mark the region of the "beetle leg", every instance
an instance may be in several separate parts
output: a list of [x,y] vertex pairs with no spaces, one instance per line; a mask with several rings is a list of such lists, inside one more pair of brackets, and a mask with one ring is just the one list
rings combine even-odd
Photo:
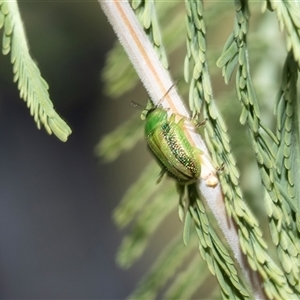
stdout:
[[220,173],[223,172],[225,168],[225,164],[223,163],[222,162],[221,166],[217,167],[216,170],[219,174]]
[[205,119],[200,122],[201,123],[196,123],[195,127],[196,125],[196,128],[198,128],[201,126],[204,126],[206,124],[207,118],[205,118]]
[[198,148],[194,148],[194,153],[197,154],[203,155],[204,152],[200,149]]
[[164,175],[167,171],[165,168],[162,168],[160,174],[159,172],[159,176],[156,183],[159,184],[161,181]]
[[184,122],[188,119],[184,117],[182,117],[177,124],[179,125],[177,126],[180,126],[182,128],[184,124]]
[[176,114],[172,113],[169,119],[169,123],[171,123],[175,122]]

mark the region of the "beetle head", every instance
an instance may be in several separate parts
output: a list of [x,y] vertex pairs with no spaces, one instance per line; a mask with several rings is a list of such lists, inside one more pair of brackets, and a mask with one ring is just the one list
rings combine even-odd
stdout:
[[148,100],[147,106],[146,106],[142,112],[141,117],[142,120],[145,120],[149,115],[150,114],[154,111],[156,110],[157,106],[154,106],[151,100]]

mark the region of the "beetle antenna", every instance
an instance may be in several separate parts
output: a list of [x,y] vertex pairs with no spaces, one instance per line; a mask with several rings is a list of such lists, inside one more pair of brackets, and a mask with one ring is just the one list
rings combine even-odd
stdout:
[[163,100],[165,97],[170,91],[170,89],[171,91],[173,87],[176,86],[179,81],[179,79],[175,81],[169,88],[163,96],[158,102],[156,106],[160,105]]
[[143,110],[145,109],[145,107],[138,103],[131,101],[130,104],[132,107],[137,108]]
[[[154,107],[156,107],[161,104],[161,103],[165,97],[176,84],[177,86],[177,84],[179,80],[176,80],[170,87],[160,100],[158,102],[156,106]],[[143,110],[147,109],[142,105],[133,101],[131,101],[130,104],[132,107],[137,108]]]
[[208,119],[209,118],[205,118],[205,119],[201,121],[201,122],[196,124],[196,128],[198,128],[206,124],[206,122]]

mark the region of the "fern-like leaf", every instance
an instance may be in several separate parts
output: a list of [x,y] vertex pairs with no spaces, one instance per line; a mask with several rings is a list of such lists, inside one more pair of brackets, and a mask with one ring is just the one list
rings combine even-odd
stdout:
[[3,41],[2,50],[4,55],[11,52],[11,62],[13,65],[14,81],[18,83],[18,88],[20,92],[20,97],[25,100],[32,116],[33,116],[38,128],[40,129],[42,124],[45,127],[46,131],[50,134],[54,133],[61,141],[66,141],[71,132],[70,128],[54,109],[48,93],[48,86],[46,82],[41,76],[40,72],[37,66],[30,56],[27,42],[17,3],[16,1],[7,2],[5,1],[0,1],[0,28],[4,26]]
[[[250,14],[247,0],[234,1],[235,16],[233,30],[224,46],[222,54],[216,65],[220,66],[226,83],[235,75],[237,98],[241,104],[240,122],[248,129],[250,144],[257,162],[258,170],[261,180],[272,242],[264,237],[258,221],[245,202],[240,183],[240,176],[230,143],[229,131],[217,107],[219,103],[214,99],[210,76],[216,73],[215,69],[209,72],[209,59],[206,54],[211,51],[206,38],[206,22],[211,33],[213,20],[217,19],[219,25],[222,12],[221,3],[215,4],[197,0],[186,0],[186,22],[187,48],[184,66],[184,77],[189,84],[189,105],[194,117],[202,114],[206,120],[204,131],[207,147],[215,165],[224,166],[217,176],[224,196],[215,210],[226,211],[226,220],[237,232],[233,239],[228,238],[231,230],[216,218],[217,223],[223,231],[238,263],[242,267],[243,275],[237,270],[231,254],[215,229],[216,225],[200,200],[199,191],[192,186],[177,188],[180,197],[178,206],[180,220],[184,221],[183,240],[188,252],[194,245],[196,228],[200,254],[206,262],[208,269],[216,278],[219,283],[223,299],[243,299],[252,297],[256,299],[291,299],[299,296],[299,240],[300,219],[298,211],[300,193],[296,181],[299,170],[299,126],[296,82],[298,73],[297,64],[299,60],[299,5],[285,0],[275,1],[265,1],[269,8],[276,10],[281,27],[286,28],[289,54],[284,68],[281,87],[276,102],[277,129],[275,135],[269,122],[263,122],[264,109],[255,90],[254,75],[249,63],[248,46],[254,44],[255,51],[250,61],[260,65],[265,61],[277,68],[281,63],[278,57],[269,60],[264,50],[272,51],[264,30],[258,32],[265,36],[258,38],[259,43],[249,43],[249,25]],[[115,213],[115,220],[123,226],[133,221],[133,230],[127,246],[122,248],[121,252],[131,264],[140,254],[151,234],[158,226],[150,222],[160,223],[170,208],[162,210],[163,206],[162,201],[173,207],[173,203],[162,199],[171,196],[159,191],[163,197],[152,200],[155,194],[150,187],[149,181],[155,184],[155,176],[154,169],[150,170],[131,189]],[[161,288],[171,281],[171,272],[178,271],[178,261],[167,261],[167,257],[176,258],[177,246],[171,245],[157,262],[138,288],[131,296],[136,299],[157,297]],[[164,296],[168,298],[190,298],[208,274],[207,269],[204,274],[194,271],[193,260],[189,263],[183,262],[184,271],[174,278]],[[154,47],[161,45],[155,42],[150,21],[157,17],[153,12],[152,1],[142,0],[134,0],[134,7],[138,9],[140,20],[144,27]],[[224,100],[222,106],[227,105],[227,110],[235,110],[234,95],[225,97],[223,93]],[[273,244],[277,247],[278,266],[270,255]],[[266,71],[268,79],[273,80],[273,89],[277,90],[275,76],[271,76],[269,68],[260,68]],[[269,19],[264,15],[262,23],[258,25],[265,30],[270,29],[264,21]],[[241,133],[239,137],[233,136],[237,144],[246,139]],[[203,194],[210,208],[210,198]],[[177,10],[182,11],[181,3],[177,3]],[[204,264],[198,262],[197,267],[201,270]],[[263,105],[271,103],[268,96]],[[257,193],[259,206],[262,195]],[[249,287],[243,279],[249,279]],[[238,238],[240,243],[231,243]],[[267,88],[261,83],[261,90]],[[149,224],[143,225],[143,219]],[[123,143],[119,140],[121,149]],[[167,16],[161,20],[168,20]],[[151,204],[146,203],[151,199]]]

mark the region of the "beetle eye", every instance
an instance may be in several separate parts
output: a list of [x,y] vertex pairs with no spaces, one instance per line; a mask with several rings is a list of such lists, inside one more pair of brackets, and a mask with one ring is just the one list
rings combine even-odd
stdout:
[[155,111],[157,107],[151,107],[153,108],[149,108],[146,113],[146,117],[147,116],[154,111]]
[[141,115],[141,119],[144,120],[147,118],[149,114],[152,110],[150,109],[144,109]]

